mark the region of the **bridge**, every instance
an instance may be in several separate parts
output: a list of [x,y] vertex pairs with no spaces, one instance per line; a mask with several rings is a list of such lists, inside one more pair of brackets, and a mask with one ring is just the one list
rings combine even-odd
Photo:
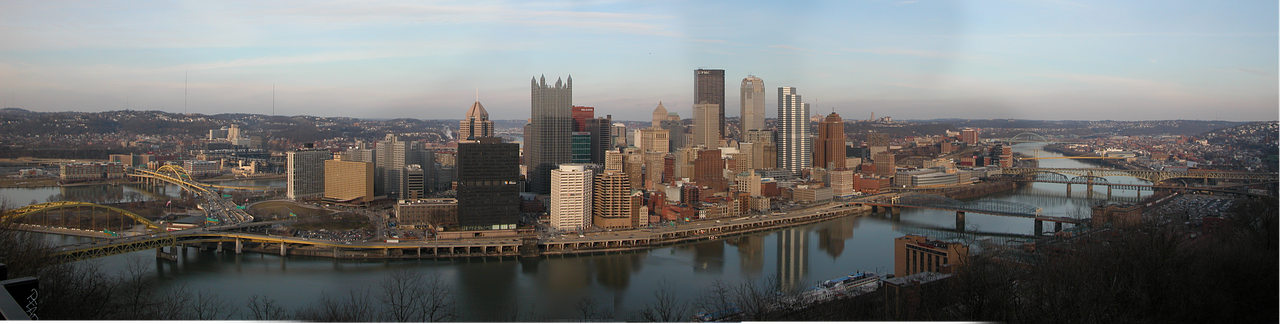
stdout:
[[896,218],[901,208],[918,208],[951,211],[956,212],[956,231],[965,231],[965,213],[974,213],[1000,216],[1030,218],[1035,220],[1035,232],[1037,236],[1043,232],[1043,222],[1047,221],[1055,223],[1056,230],[1060,231],[1063,223],[1081,224],[1088,220],[1065,217],[1043,215],[1041,208],[1020,203],[986,199],[966,202],[942,196],[922,194],[908,194],[904,195],[896,195],[863,201],[854,204],[860,205],[871,206],[873,213],[879,214],[881,208],[887,209],[892,216]]
[[997,140],[1000,142],[1004,142],[1012,144],[1015,143],[1035,143],[1040,142],[1047,143],[1051,143],[1055,142],[1060,143],[1079,143],[1083,141],[1072,141],[1060,139],[1051,140],[1044,136],[1039,134],[1027,132],[1023,132],[1008,138]]
[[1209,179],[1263,182],[1276,181],[1280,178],[1276,173],[1262,173],[1204,170],[1174,171],[1139,170],[1129,170],[1098,168],[1005,168],[1001,170],[1002,174],[1034,178],[1044,175],[1059,175],[1062,180],[1066,180],[1067,175],[1096,179],[1109,176],[1128,176],[1148,181],[1155,184],[1174,179],[1199,179],[1207,181]]
[[226,224],[231,224],[252,221],[253,217],[239,208],[233,203],[224,199],[219,191],[223,189],[240,190],[273,190],[269,187],[246,187],[215,185],[202,183],[192,180],[189,173],[184,169],[176,165],[165,165],[154,171],[135,168],[130,168],[127,172],[128,176],[155,182],[164,182],[174,184],[194,194],[202,200],[198,207],[207,212],[210,217]]

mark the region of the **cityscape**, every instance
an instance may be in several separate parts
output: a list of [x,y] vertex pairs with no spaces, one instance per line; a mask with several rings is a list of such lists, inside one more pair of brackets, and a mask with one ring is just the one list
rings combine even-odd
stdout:
[[[825,5],[801,10],[769,6],[778,17],[871,13],[921,22],[876,36],[858,29],[883,27],[860,21],[840,28],[822,21],[795,27],[832,42],[721,30],[720,24],[741,23],[761,9],[731,9],[736,18],[684,16],[718,6],[623,3],[455,3],[203,4],[147,8],[128,2],[92,12],[59,4],[16,3],[0,5],[10,22],[0,35],[17,43],[0,47],[0,92],[9,92],[0,112],[0,253],[0,314],[6,319],[99,320],[224,320],[346,322],[862,321],[1139,322],[1278,321],[1279,271],[1280,126],[1275,3],[1206,8],[1201,4],[1177,4],[1172,11],[1150,14],[1148,6],[1058,1],[998,8],[985,4],[896,2]],[[90,25],[108,28],[91,40],[69,35]],[[1147,60],[1145,48],[1186,49]],[[683,58],[657,39],[683,40]],[[1001,13],[1040,17],[1043,22],[996,18]],[[1115,65],[1123,57],[1136,58],[1142,69]],[[81,16],[96,21],[88,25],[57,24]],[[564,42],[592,45],[561,53]],[[1101,32],[1075,20],[1096,18]]]

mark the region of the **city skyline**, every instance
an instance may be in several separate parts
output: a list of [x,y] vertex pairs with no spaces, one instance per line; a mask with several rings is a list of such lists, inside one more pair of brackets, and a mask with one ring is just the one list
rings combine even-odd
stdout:
[[[1211,120],[1275,120],[1277,105],[1277,6],[1275,2],[1128,4],[1080,1],[954,3],[950,2],[881,1],[852,3],[740,6],[712,3],[616,2],[484,3],[331,3],[302,8],[295,3],[201,3],[146,5],[130,2],[94,4],[19,2],[0,4],[0,105],[42,111],[156,110],[210,114],[228,113],[434,119],[476,102],[476,91],[495,120],[526,119],[530,108],[522,82],[530,76],[576,76],[580,80],[576,101],[622,120],[644,120],[659,101],[681,116],[692,116],[693,82],[687,75],[693,69],[723,69],[731,82],[753,74],[775,85],[801,87],[817,112],[834,109],[854,121],[874,113],[899,119],[974,118],[1106,120],[1206,119]],[[725,107],[738,107],[738,96],[726,93]],[[773,115],[778,108],[768,99],[765,116]],[[737,117],[738,109],[727,109],[726,117]]]

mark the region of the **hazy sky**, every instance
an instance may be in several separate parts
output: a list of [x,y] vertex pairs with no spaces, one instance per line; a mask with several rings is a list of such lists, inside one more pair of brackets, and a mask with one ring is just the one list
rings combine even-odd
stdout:
[[[41,1],[0,1],[0,96],[5,106],[40,111],[158,110],[212,114],[230,112],[271,114],[274,83],[276,114],[378,118],[461,119],[478,94],[493,119],[524,119],[530,117],[529,79],[545,75],[549,82],[573,75],[575,105],[595,106],[597,114],[628,120],[646,120],[659,101],[683,117],[691,117],[694,68],[725,69],[727,116],[738,116],[739,82],[750,73],[765,80],[769,116],[776,116],[777,87],[794,86],[817,115],[835,110],[847,119],[890,116],[896,119],[985,118],[1120,120],[1181,119],[1270,120],[1278,119],[1278,1],[923,1],[754,2],[750,1],[299,1],[78,1]],[[184,109],[184,74],[189,81]]]

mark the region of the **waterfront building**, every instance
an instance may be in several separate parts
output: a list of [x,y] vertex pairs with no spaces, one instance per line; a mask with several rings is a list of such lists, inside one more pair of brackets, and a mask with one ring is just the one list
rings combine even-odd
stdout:
[[61,164],[59,179],[64,180],[96,180],[117,179],[125,177],[125,165],[118,163],[72,163],[70,164]]
[[931,240],[923,236],[915,235],[908,235],[894,239],[894,277],[903,277],[923,272],[952,273],[957,266],[962,266],[969,256],[969,247],[961,243]]
[[[705,103],[715,105],[717,125],[717,129],[714,133],[722,135],[726,133],[724,120],[725,120],[724,106],[725,104],[725,87],[724,70],[718,69],[697,69],[695,72],[695,97],[692,103],[699,104]],[[706,144],[710,147],[717,146],[714,144]]]
[[606,170],[595,176],[592,189],[593,195],[591,212],[593,216],[591,225],[601,228],[610,229],[627,228],[631,226],[633,217],[635,212],[632,207],[630,178],[626,173],[610,170]]
[[777,153],[778,167],[787,170],[796,175],[801,174],[801,170],[812,165],[811,142],[809,122],[809,108],[808,104],[801,102],[801,97],[794,87],[778,87],[778,116]]
[[833,170],[828,173],[828,183],[832,190],[832,196],[839,198],[849,197],[855,195],[855,183],[858,176],[855,170],[845,169],[836,169],[838,170]]
[[325,192],[325,160],[329,160],[332,155],[328,150],[311,148],[309,143],[308,148],[304,148],[286,152],[286,172],[287,176],[286,187],[286,196],[291,199],[320,198]]
[[739,131],[742,135],[737,138],[741,139],[745,139],[745,133],[751,130],[763,130],[765,126],[765,92],[764,82],[759,78],[751,75],[742,80],[741,86],[740,109],[740,122]]
[[334,160],[324,160],[324,198],[341,202],[361,200],[368,202],[374,197],[374,179],[375,167],[373,163],[365,162]]
[[499,137],[478,138],[478,143],[459,143],[457,155],[457,174],[458,225],[465,230],[484,230],[515,229],[518,219],[521,200],[519,194],[519,143],[502,143]]
[[560,164],[571,162],[571,134],[573,130],[572,106],[572,77],[568,77],[566,82],[556,81],[554,85],[548,85],[543,77],[531,80],[531,117],[526,134],[525,157],[530,191],[542,194],[550,194],[550,171]]
[[458,134],[459,141],[475,141],[475,138],[482,137],[490,137],[494,136],[494,122],[489,120],[489,115],[480,102],[476,101],[469,109],[464,118],[460,123],[459,136]]
[[183,160],[183,167],[191,177],[204,177],[217,176],[222,174],[222,165],[220,161],[187,160]]
[[819,123],[817,141],[814,145],[814,159],[813,167],[822,168],[829,170],[842,169],[846,167],[845,162],[845,142],[844,123],[840,116],[833,111]]
[[562,231],[577,231],[591,226],[593,186],[594,181],[593,172],[584,164],[562,164],[559,169],[552,170],[552,186],[550,216],[551,228]]
[[397,226],[404,228],[413,228],[436,227],[440,228],[457,226],[458,200],[451,198],[432,198],[428,199],[400,200],[396,206]]

